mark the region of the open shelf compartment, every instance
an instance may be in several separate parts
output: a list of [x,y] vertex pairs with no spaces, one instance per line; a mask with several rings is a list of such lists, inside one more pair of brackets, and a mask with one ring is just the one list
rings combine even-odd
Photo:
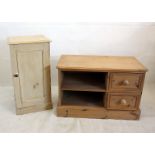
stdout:
[[107,73],[99,72],[87,72],[71,71],[63,71],[62,73],[63,75],[61,89],[64,90],[87,91],[101,92],[105,92],[106,90],[106,77]]
[[105,95],[105,93],[99,92],[89,92],[73,91],[63,91],[62,96],[62,105],[66,105],[79,106],[87,106],[104,107]]

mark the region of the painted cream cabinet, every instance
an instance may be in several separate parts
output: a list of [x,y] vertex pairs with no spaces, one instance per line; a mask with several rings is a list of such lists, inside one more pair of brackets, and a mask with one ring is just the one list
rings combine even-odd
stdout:
[[16,114],[22,114],[39,111],[48,109],[52,108],[51,97],[51,90],[50,69],[50,40],[47,38],[43,36],[21,36],[17,37],[10,37],[8,40],[10,47],[11,58],[12,74],[13,79],[15,96],[16,104]]

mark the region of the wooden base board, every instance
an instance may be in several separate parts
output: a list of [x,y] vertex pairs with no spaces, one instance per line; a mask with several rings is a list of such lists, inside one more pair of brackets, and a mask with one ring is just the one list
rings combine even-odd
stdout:
[[58,106],[57,109],[57,116],[64,117],[74,117],[89,118],[106,119],[118,119],[131,120],[135,120],[139,119],[141,111],[140,110],[140,109],[136,111],[124,111],[108,110],[104,108],[96,107],[92,107],[84,106],[86,107],[74,106]]
[[47,105],[43,104],[35,106],[20,108],[16,108],[16,114],[19,115],[30,113],[35,112],[42,111],[50,109],[52,109],[52,104],[51,103]]

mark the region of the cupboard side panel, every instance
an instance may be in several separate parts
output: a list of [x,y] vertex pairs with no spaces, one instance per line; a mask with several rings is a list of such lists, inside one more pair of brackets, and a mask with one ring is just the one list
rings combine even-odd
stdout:
[[58,105],[59,107],[62,103],[63,92],[61,88],[63,77],[63,73],[59,68],[58,71]]
[[51,104],[52,101],[51,96],[51,69],[50,65],[51,67],[50,60],[50,44],[48,43],[44,43],[43,46],[44,50],[43,55],[43,67],[44,67],[43,69],[44,77],[43,81],[44,85],[44,94],[48,103],[46,104]]

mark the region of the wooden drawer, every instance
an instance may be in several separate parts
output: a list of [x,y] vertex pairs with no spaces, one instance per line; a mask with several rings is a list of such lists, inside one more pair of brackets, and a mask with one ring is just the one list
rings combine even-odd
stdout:
[[133,73],[111,73],[110,76],[110,90],[140,90],[142,89],[143,79],[143,74]]
[[126,94],[117,94],[113,93],[108,95],[108,100],[107,109],[111,109],[122,110],[134,110],[138,109],[139,104],[140,100],[140,95]]

